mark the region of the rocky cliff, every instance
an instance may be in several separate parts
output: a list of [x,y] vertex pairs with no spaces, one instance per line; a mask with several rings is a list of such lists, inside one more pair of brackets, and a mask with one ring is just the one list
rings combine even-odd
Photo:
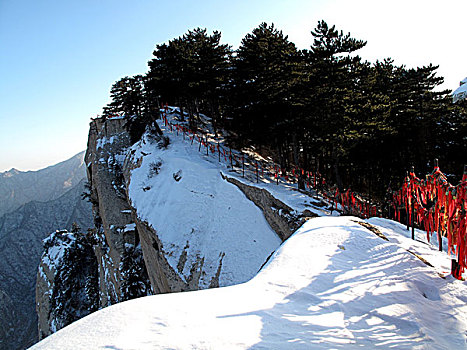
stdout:
[[[87,149],[85,160],[90,188],[89,196],[93,206],[94,228],[92,232],[93,249],[97,267],[99,298],[97,309],[132,298],[152,294],[186,291],[225,286],[246,282],[254,276],[275,249],[309,216],[315,216],[310,212],[298,212],[266,190],[238,177],[232,170],[215,162],[198,152],[198,147],[191,142],[175,135],[160,135],[148,128],[137,143],[131,144],[125,118],[112,118],[107,120],[97,119],[91,122]],[[57,329],[57,323],[47,316],[54,312],[47,298],[38,301],[43,314],[40,318],[42,335],[46,335]],[[56,272],[50,272],[41,284],[50,286],[56,278]]]
[[[124,161],[130,145],[130,137],[125,127],[125,119],[110,119],[104,122],[99,119],[91,121],[87,150],[85,158],[90,189],[90,196],[93,207],[93,212],[95,227],[95,240],[94,251],[98,262],[100,298],[99,307],[104,307],[128,299],[128,293],[124,290],[128,284],[128,272],[122,268],[122,262],[128,255],[142,254],[139,248],[139,236],[137,232],[137,225],[132,214],[132,209],[128,201],[126,191],[127,184],[124,177]],[[146,280],[142,281],[140,291],[133,291],[136,296],[148,295],[148,291],[146,287],[149,283],[146,276]]]

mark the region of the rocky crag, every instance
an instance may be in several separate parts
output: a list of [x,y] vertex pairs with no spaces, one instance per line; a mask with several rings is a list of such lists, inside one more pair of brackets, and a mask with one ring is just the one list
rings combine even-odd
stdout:
[[[99,309],[131,298],[153,294],[187,291],[242,283],[253,277],[271,254],[307,218],[315,215],[310,212],[297,213],[266,190],[247,185],[231,176],[225,175],[214,165],[189,149],[189,143],[159,135],[148,128],[138,142],[132,144],[125,119],[119,117],[105,120],[97,119],[91,122],[87,149],[85,158],[94,223],[91,238],[96,266],[98,297],[94,309]],[[50,267],[41,264],[43,274],[38,273],[38,284],[43,290],[38,293],[39,324],[41,336],[46,336],[65,325],[52,316],[54,311],[49,298],[40,297],[54,292],[50,286],[56,282],[59,266]]]

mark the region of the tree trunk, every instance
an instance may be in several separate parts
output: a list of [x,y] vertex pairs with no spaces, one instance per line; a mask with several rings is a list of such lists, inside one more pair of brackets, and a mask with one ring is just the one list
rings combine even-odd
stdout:
[[299,160],[298,144],[296,132],[294,132],[292,138],[293,138],[292,142],[293,154],[295,166],[299,172],[298,177],[298,188],[304,190],[305,188],[305,182],[303,178],[303,176],[300,169]]
[[338,153],[335,148],[334,146],[333,148],[333,156],[332,154],[333,162],[333,168],[337,186],[340,192],[344,191],[343,190],[343,184],[340,176],[339,169],[339,157]]

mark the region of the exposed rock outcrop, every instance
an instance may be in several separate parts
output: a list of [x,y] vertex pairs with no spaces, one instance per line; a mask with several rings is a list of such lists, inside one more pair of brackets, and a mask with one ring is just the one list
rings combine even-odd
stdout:
[[122,273],[121,263],[127,247],[136,247],[139,243],[139,237],[130,206],[126,196],[126,185],[123,173],[123,165],[127,150],[130,145],[130,138],[125,126],[125,119],[109,119],[105,121],[97,119],[91,122],[85,161],[87,166],[88,180],[90,184],[90,197],[93,204],[93,211],[95,226],[96,243],[94,247],[99,269],[100,308],[125,300],[126,296],[122,288],[125,277]]
[[[137,296],[211,288],[245,282],[254,276],[270,254],[302,224],[311,213],[298,213],[263,189],[245,184],[236,179],[223,176],[200,156],[196,151],[192,151],[183,140],[176,140],[147,133],[135,144],[131,146],[125,118],[112,118],[107,120],[97,119],[91,122],[87,150],[85,158],[89,185],[89,197],[93,205],[94,226],[93,233],[93,251],[97,266],[99,301],[94,307],[102,308]],[[43,299],[39,294],[39,311],[45,315],[56,313],[47,294]],[[40,273],[47,282],[42,289],[50,288],[50,281],[56,280],[56,272],[41,265]],[[41,329],[56,329],[50,317],[41,319]]]
[[184,290],[185,285],[176,272],[170,267],[161,250],[161,244],[157,236],[157,233],[145,222],[138,219],[136,214],[133,210],[133,213],[136,223],[141,241],[141,246],[143,250],[143,254],[152,288],[155,294],[159,294],[172,292],[176,292]]
[[302,213],[297,213],[287,205],[270,194],[267,190],[245,184],[236,179],[222,175],[227,181],[235,185],[244,193],[247,198],[253,202],[262,210],[265,217],[271,227],[284,242],[292,234],[307,220],[307,219],[318,216],[307,209]]

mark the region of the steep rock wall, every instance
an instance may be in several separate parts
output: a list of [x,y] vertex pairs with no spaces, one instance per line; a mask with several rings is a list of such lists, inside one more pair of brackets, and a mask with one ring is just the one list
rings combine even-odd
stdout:
[[100,307],[104,307],[121,301],[125,299],[122,289],[122,283],[124,279],[120,266],[125,250],[125,245],[134,246],[138,245],[138,240],[134,222],[131,213],[131,209],[126,198],[125,185],[123,175],[123,163],[130,140],[125,125],[125,119],[109,119],[104,122],[101,118],[91,121],[87,150],[85,158],[90,189],[91,202],[93,203],[93,213],[95,224],[96,245],[94,247],[99,269]]
[[[94,228],[92,232],[93,250],[97,264],[98,294],[97,309],[138,296],[211,288],[244,282],[255,275],[270,254],[312,213],[297,213],[266,191],[244,183],[234,178],[224,177],[217,168],[192,151],[184,141],[178,140],[176,145],[168,145],[176,139],[169,140],[146,133],[138,143],[131,145],[125,119],[114,118],[106,120],[98,119],[91,121],[87,150],[85,158],[89,187],[89,197],[93,206]],[[41,266],[43,290],[48,290],[57,273],[46,266]],[[44,315],[54,312],[48,295],[38,295],[38,311]],[[39,329],[54,329],[50,324],[50,318],[41,317]],[[144,267],[128,268],[131,259],[142,262],[141,255],[144,260]],[[135,291],[134,286],[145,284],[152,286]],[[138,275],[132,274],[136,270],[145,272]],[[129,281],[137,279],[133,287]]]

